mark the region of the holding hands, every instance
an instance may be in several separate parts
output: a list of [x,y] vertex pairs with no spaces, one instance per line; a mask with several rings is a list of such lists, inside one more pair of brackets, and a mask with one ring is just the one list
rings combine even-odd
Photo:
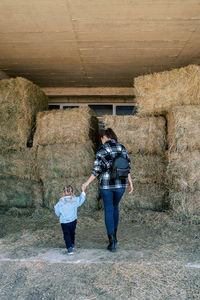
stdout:
[[86,182],[82,184],[82,191],[84,188],[84,192],[86,188],[96,177],[92,174]]
[[82,192],[85,192],[86,187],[85,184],[82,184]]

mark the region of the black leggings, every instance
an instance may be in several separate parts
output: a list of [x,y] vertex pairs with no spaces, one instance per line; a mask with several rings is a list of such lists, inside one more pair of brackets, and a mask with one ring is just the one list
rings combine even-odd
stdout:
[[66,223],[61,223],[62,230],[63,232],[63,236],[65,241],[66,247],[67,249],[71,247],[75,244],[75,232],[77,221],[77,220],[72,221],[74,222]]

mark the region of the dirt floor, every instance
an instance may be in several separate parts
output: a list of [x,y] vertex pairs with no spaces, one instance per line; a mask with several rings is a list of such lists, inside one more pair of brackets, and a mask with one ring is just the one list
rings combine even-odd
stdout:
[[88,300],[97,299],[115,300],[120,299],[164,299],[168,300],[181,299],[200,299],[200,258],[199,225],[197,221],[190,222],[177,219],[168,213],[161,213],[149,211],[135,211],[130,214],[123,213],[120,220],[117,249],[117,253],[111,253],[106,250],[107,240],[103,217],[103,211],[95,212],[91,218],[86,215],[79,216],[76,233],[76,248],[74,256],[69,256],[66,251],[58,218],[53,213],[43,209],[33,211],[12,209],[7,212],[1,212],[0,219],[1,232],[0,249],[0,299],[21,299],[26,300],[55,299],[59,300],[64,299]]

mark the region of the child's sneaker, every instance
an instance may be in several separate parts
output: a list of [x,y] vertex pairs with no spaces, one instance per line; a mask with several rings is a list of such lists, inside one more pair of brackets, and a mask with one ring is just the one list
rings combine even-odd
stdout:
[[71,246],[70,248],[66,249],[68,250],[68,254],[70,255],[74,254],[73,249]]
[[72,248],[74,251],[75,244],[72,244]]

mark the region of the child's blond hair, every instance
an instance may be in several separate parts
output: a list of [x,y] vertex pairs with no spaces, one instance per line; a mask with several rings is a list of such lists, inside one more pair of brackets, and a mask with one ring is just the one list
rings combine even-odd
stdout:
[[63,201],[66,202],[65,198],[64,197],[67,196],[71,196],[71,198],[70,202],[73,202],[73,198],[74,194],[73,191],[73,187],[70,185],[65,186],[63,188]]

